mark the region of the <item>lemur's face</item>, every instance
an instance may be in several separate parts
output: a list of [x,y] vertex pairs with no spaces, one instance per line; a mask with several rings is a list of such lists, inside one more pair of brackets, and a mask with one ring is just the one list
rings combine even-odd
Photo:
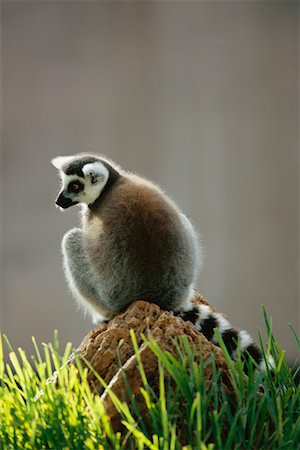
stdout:
[[109,172],[102,162],[93,157],[57,157],[52,160],[52,163],[59,171],[62,183],[62,187],[55,202],[60,208],[65,209],[77,204],[82,203],[89,205],[93,204],[99,196],[105,185],[109,176]]

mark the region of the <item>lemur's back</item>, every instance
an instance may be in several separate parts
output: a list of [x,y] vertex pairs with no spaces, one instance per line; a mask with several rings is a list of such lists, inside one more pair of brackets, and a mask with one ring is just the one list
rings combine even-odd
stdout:
[[119,179],[105,197],[100,199],[88,213],[86,217],[84,229],[86,234],[87,253],[97,271],[101,275],[103,295],[107,296],[117,309],[125,307],[135,299],[145,298],[157,303],[165,309],[172,309],[176,308],[185,301],[189,294],[189,287],[194,280],[197,271],[198,249],[193,229],[187,220],[179,211],[175,205],[164,196],[158,188],[150,183],[140,183],[138,177],[129,175]]

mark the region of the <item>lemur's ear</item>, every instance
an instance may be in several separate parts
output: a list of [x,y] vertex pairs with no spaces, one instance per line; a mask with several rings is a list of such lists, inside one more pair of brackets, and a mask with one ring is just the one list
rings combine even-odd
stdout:
[[58,156],[51,160],[52,165],[56,168],[60,170],[61,170],[64,165],[69,162],[75,157],[71,156]]
[[91,179],[91,183],[94,184],[98,182],[103,182],[107,181],[109,173],[108,174],[108,169],[99,161],[91,163],[90,163],[83,166],[82,170],[83,172],[85,177],[90,177]]

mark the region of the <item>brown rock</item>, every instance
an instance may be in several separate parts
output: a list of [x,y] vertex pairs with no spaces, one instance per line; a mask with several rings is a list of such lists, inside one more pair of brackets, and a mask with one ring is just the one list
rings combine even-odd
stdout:
[[[140,389],[143,385],[138,366],[137,357],[134,351],[130,333],[130,329],[134,330],[139,349],[139,353],[149,385],[156,391],[158,384],[158,373],[157,358],[144,342],[142,338],[142,333],[148,338],[153,338],[163,350],[167,351],[175,356],[177,352],[172,339],[181,336],[186,336],[191,346],[194,346],[195,358],[199,358],[200,348],[204,361],[212,352],[216,352],[216,366],[222,370],[222,376],[220,380],[225,386],[227,390],[232,391],[228,368],[220,349],[207,340],[194,326],[191,322],[186,322],[172,312],[161,310],[157,305],[143,301],[134,301],[124,313],[118,315],[108,323],[104,324],[93,330],[85,337],[76,352],[80,359],[86,359],[114,393],[122,400],[125,396],[128,400],[128,393],[124,380],[124,373],[136,402],[142,415],[146,413],[146,407]],[[100,394],[115,431],[121,428],[120,417],[114,406],[108,393],[103,387],[92,370],[88,370],[88,381],[94,393]],[[195,303],[207,303],[201,295],[197,293],[194,300]],[[208,386],[211,376],[211,368],[208,364],[205,374]],[[68,362],[72,364],[75,360],[73,355]]]

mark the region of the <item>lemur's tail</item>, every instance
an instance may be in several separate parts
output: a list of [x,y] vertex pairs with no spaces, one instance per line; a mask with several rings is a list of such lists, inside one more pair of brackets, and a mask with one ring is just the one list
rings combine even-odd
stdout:
[[[243,357],[247,360],[251,357],[262,371],[266,371],[266,363],[263,354],[247,331],[235,329],[221,313],[215,311],[210,305],[203,303],[197,304],[191,309],[187,311],[181,311],[176,313],[186,321],[190,321],[195,325],[196,329],[202,333],[207,339],[217,345],[218,345],[217,339],[214,335],[214,328],[217,328],[232,359],[236,359],[238,346],[239,346]],[[272,356],[269,356],[267,360],[270,371],[274,368],[274,362]]]

